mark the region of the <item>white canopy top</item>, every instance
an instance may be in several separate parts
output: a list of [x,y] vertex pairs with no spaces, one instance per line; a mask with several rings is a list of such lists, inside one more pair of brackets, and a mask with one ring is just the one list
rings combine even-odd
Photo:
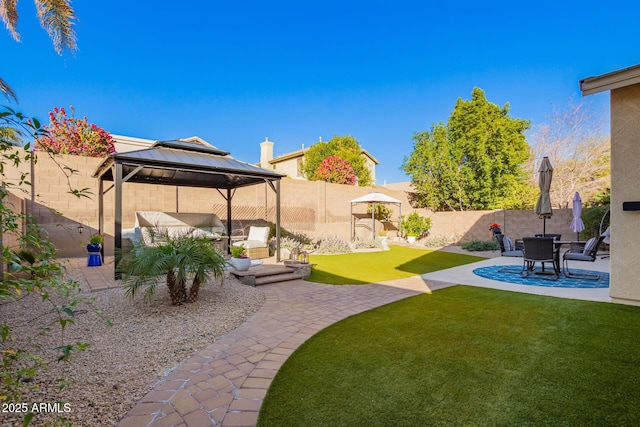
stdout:
[[396,203],[401,204],[401,201],[384,194],[382,193],[374,192],[349,201],[352,203],[372,203],[370,202],[379,203]]

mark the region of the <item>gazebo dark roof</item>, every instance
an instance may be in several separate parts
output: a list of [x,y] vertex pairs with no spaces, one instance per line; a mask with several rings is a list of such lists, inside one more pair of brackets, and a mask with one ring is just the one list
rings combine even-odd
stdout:
[[[134,151],[112,154],[99,164],[92,176],[99,180],[99,205],[98,232],[102,233],[104,226],[104,193],[115,188],[114,219],[114,246],[116,250],[116,264],[119,259],[122,246],[122,205],[123,183],[141,183],[163,185],[210,188],[216,188],[227,201],[227,229],[232,230],[231,203],[236,188],[265,183],[269,185],[276,194],[276,257],[279,262],[280,218],[280,179],[286,175],[274,171],[261,168],[235,159],[228,153],[208,144],[180,140],[158,141],[148,148]],[[113,181],[114,185],[105,190],[103,181]],[[104,246],[101,253],[104,257]],[[221,191],[226,189],[226,194]]]
[[283,174],[258,167],[231,157],[229,153],[212,146],[198,143],[175,140],[157,142],[149,148],[135,151],[112,154],[101,163],[94,172],[93,177],[108,181],[114,181],[113,170],[113,164],[121,164],[123,177],[127,177],[125,181],[131,183],[144,183],[166,185],[230,189],[281,179]]

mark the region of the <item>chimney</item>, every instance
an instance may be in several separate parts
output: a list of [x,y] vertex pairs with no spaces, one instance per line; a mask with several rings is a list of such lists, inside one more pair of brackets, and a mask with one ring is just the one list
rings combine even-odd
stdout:
[[274,143],[268,140],[267,136],[264,141],[260,145],[261,152],[260,159],[260,166],[265,169],[273,169],[273,165],[268,162],[273,159],[273,147]]

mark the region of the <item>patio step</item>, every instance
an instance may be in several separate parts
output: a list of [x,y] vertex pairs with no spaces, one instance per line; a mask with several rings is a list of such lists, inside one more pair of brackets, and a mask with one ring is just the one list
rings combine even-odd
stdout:
[[246,271],[231,270],[231,274],[237,278],[243,283],[250,286],[255,286],[301,279],[307,277],[310,273],[310,264],[301,265],[296,263],[285,266],[281,265],[265,265],[253,267]]
[[287,273],[283,273],[271,275],[256,276],[255,283],[256,286],[268,284],[273,283],[282,282],[301,279],[300,274],[294,273],[289,272]]

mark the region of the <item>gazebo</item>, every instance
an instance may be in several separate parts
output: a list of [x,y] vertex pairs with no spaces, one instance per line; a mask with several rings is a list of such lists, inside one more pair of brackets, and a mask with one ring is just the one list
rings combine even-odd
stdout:
[[[365,203],[372,204],[371,214],[372,226],[372,237],[375,237],[375,204],[395,204],[399,206],[399,218],[401,218],[401,206],[403,202],[382,193],[373,192],[350,201],[351,206],[350,213],[351,225],[350,230],[351,236],[351,241],[354,241],[355,237],[354,233],[353,208],[354,204]],[[400,220],[398,229],[401,230],[401,219]]]
[[[269,185],[276,195],[276,255],[279,262],[280,228],[280,179],[286,175],[265,169],[234,159],[229,153],[207,144],[178,140],[158,141],[149,148],[134,151],[110,154],[96,169],[92,177],[99,179],[99,209],[98,231],[103,234],[104,226],[104,194],[115,188],[114,217],[114,244],[117,263],[122,244],[122,207],[123,183],[138,183],[192,187],[215,188],[227,202],[227,229],[231,231],[232,217],[231,202],[236,189],[242,187],[265,183]],[[105,190],[104,181],[112,181],[113,185]]]

